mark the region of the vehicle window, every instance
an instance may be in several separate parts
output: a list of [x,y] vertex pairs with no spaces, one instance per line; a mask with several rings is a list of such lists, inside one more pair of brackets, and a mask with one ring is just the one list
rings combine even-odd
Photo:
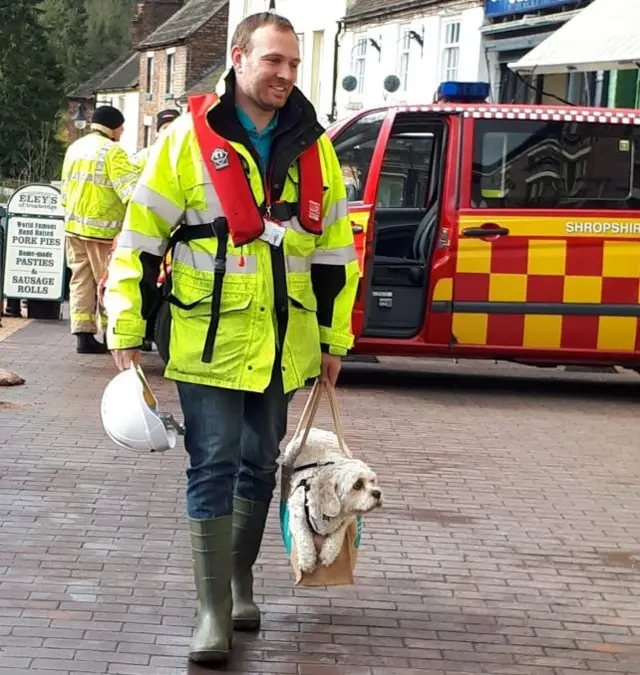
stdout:
[[435,134],[428,132],[404,131],[402,126],[392,129],[383,160],[376,204],[377,208],[424,208],[427,202],[435,143]]
[[522,120],[494,120],[477,120],[475,128],[472,186],[472,206],[476,208],[581,208],[614,209],[640,208],[640,132],[632,127],[615,124],[598,124],[574,122]]
[[363,201],[367,178],[379,133],[385,117],[385,112],[375,112],[364,116],[349,126],[332,141],[342,170],[343,177],[347,191],[347,199],[351,202]]

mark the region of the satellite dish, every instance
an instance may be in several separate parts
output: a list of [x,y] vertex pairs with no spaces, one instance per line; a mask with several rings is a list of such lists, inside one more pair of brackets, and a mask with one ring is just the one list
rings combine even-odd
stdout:
[[386,91],[390,93],[394,93],[398,91],[401,85],[400,79],[395,75],[388,75],[384,80],[383,86]]
[[352,75],[349,75],[344,77],[342,81],[342,86],[345,91],[350,92],[355,91],[358,86],[358,81],[356,77]]

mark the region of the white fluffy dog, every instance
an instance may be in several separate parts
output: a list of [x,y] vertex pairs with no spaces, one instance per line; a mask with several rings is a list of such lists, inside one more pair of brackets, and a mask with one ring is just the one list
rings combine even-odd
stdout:
[[[300,570],[309,574],[320,564],[327,566],[334,562],[341,550],[347,530],[358,514],[364,514],[382,505],[382,492],[378,487],[376,474],[363,462],[353,458],[346,446],[342,447],[335,433],[311,427],[304,447],[300,448],[300,440],[297,436],[286,446],[281,463],[292,473],[288,501],[291,534],[295,544]],[[319,553],[316,548],[314,534],[323,541]]]

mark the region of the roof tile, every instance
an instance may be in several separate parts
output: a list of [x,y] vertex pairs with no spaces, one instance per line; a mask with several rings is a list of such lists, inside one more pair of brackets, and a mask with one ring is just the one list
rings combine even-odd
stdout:
[[191,0],[179,10],[169,19],[144,40],[137,45],[135,49],[142,50],[177,43],[187,38],[195,32],[205,23],[214,16],[227,4],[229,0]]

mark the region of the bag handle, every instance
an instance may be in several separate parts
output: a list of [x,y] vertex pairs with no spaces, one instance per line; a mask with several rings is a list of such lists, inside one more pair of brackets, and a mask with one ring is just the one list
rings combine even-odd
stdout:
[[294,434],[294,438],[298,438],[302,432],[302,437],[299,444],[299,449],[302,449],[306,443],[310,430],[312,426],[318,409],[323,391],[326,393],[334,424],[336,434],[340,446],[345,455],[351,458],[351,454],[346,445],[344,438],[335,389],[334,387],[326,384],[317,378],[310,394],[304,408]]
[[306,442],[309,430],[311,427],[316,414],[319,403],[319,396],[320,390],[319,388],[320,382],[317,378],[306,401],[306,402],[294,433],[294,438],[298,438],[300,434],[304,432],[304,435],[300,443],[301,448]]

